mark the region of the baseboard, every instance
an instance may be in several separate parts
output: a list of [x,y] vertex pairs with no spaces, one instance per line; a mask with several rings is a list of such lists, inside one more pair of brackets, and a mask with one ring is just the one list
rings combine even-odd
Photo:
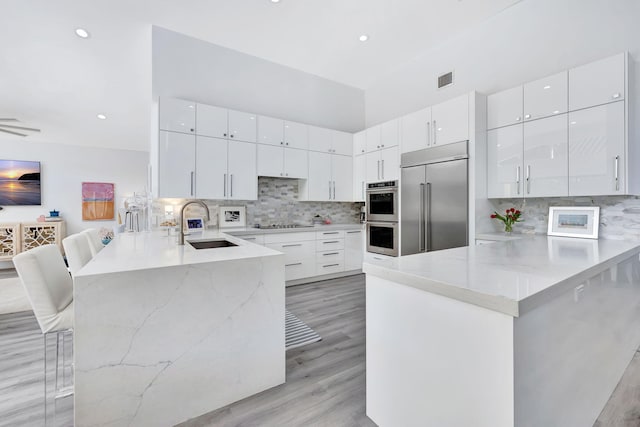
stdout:
[[288,281],[284,282],[286,287],[299,285],[321,281],[338,278],[351,276],[361,274],[363,270],[359,269],[357,270],[353,270],[342,272],[323,275],[317,276],[313,276],[306,278]]

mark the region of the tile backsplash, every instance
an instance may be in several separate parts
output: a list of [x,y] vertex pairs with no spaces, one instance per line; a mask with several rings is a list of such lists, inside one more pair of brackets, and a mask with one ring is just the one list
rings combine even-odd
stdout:
[[[246,206],[247,223],[248,227],[256,224],[266,225],[271,224],[311,224],[313,217],[317,214],[323,217],[330,217],[333,223],[359,223],[359,214],[362,203],[340,202],[308,202],[299,200],[299,181],[295,179],[260,177],[258,181],[258,200],[250,201],[202,200],[208,205],[212,218],[210,225],[217,225],[218,206]],[[156,199],[153,203],[153,213],[157,216],[163,216],[165,205],[175,205],[175,217],[179,215],[179,209],[185,201],[180,199]],[[188,215],[197,217],[204,215],[204,210],[195,204],[188,208]]]
[[[640,241],[640,197],[634,196],[600,196],[598,197],[551,198],[513,199],[490,200],[492,206],[500,213],[511,207],[515,207],[523,212],[522,221],[514,226],[514,232],[546,234],[548,223],[548,211],[550,206],[600,206],[600,218],[599,237],[605,239],[628,240]],[[494,231],[504,230],[499,221],[493,220]],[[487,212],[488,217],[492,212]]]

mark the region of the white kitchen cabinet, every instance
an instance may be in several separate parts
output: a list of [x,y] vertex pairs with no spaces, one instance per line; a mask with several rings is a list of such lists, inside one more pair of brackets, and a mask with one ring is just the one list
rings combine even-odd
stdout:
[[400,145],[399,144],[399,119],[394,119],[380,125],[380,148],[388,148]]
[[488,131],[487,140],[487,156],[488,166],[487,170],[488,198],[510,198],[523,197],[523,166],[524,162],[523,157],[523,125],[519,124],[493,129]]
[[625,107],[624,102],[615,102],[569,113],[569,196],[588,196],[625,194],[626,190],[625,121]]
[[381,149],[381,125],[377,125],[370,128],[366,129],[366,151],[367,153],[375,151]]
[[568,75],[567,70],[529,83],[524,85],[524,120],[526,121],[539,119],[567,112],[568,108]]
[[469,95],[464,95],[431,107],[432,117],[433,139],[432,145],[434,146],[469,140]]
[[257,144],[257,172],[258,176],[282,177],[284,173],[284,156],[283,152],[284,148],[279,145],[277,146],[271,145]]
[[353,155],[355,156],[366,153],[366,131],[362,131],[353,135]]
[[353,135],[350,133],[340,131],[332,130],[332,140],[331,153],[338,154],[348,156],[352,156],[353,152]]
[[328,201],[332,199],[332,190],[331,157],[331,153],[324,153],[311,151],[308,153],[309,161],[309,175],[307,185],[307,199],[314,201]]
[[202,104],[196,104],[196,134],[203,136],[221,138],[228,138],[228,110],[224,108]]
[[309,145],[308,140],[308,125],[294,122],[286,121],[284,123],[284,145],[287,147],[307,150]]
[[428,148],[431,144],[431,108],[429,107],[404,116],[400,119],[401,125],[400,140],[401,153],[404,153]]
[[284,145],[284,120],[273,118],[265,116],[258,116],[258,141],[260,144],[264,144],[282,146]]
[[568,138],[567,115],[561,115],[524,123],[524,162],[525,184],[524,193],[526,197],[543,197],[568,196]]
[[308,166],[308,151],[299,149],[289,148],[283,148],[284,160],[284,172],[285,176],[290,178],[307,179],[309,171]]
[[523,122],[523,86],[517,86],[517,87],[506,90],[487,96],[487,129],[493,129]]
[[226,139],[201,136],[196,136],[195,167],[195,197],[201,199],[222,199],[226,198],[227,178],[228,143]]
[[165,198],[186,198],[195,196],[195,167],[196,139],[195,135],[176,132],[159,131],[159,163],[158,168],[159,172],[158,191],[158,197]]
[[358,202],[365,202],[365,195],[367,178],[366,173],[366,155],[358,155],[353,158],[353,201]]
[[572,111],[621,100],[625,98],[627,63],[627,53],[623,53],[584,65],[569,70],[569,110]]
[[365,164],[367,183],[371,182],[395,180],[399,179],[400,164],[399,159],[399,147],[395,147],[387,148],[370,153],[365,154]]
[[330,129],[323,128],[315,126],[308,126],[308,146],[310,151],[322,152],[325,153],[330,153],[332,149],[332,141],[333,137],[332,132]]
[[351,156],[333,155],[332,160],[333,201],[349,202],[353,200],[353,164]]
[[309,151],[309,172],[307,192],[307,199],[315,201],[352,201],[353,175],[353,166],[352,157]]
[[257,115],[233,110],[228,110],[228,122],[229,138],[234,140],[246,142],[256,142],[257,138]]
[[179,99],[162,97],[159,101],[159,129],[169,131],[185,133],[191,134],[195,133],[196,125],[196,104],[193,102]]
[[344,261],[345,271],[357,270],[361,270],[364,256],[364,232],[361,230],[345,230],[344,245]]
[[228,141],[228,186],[227,199],[232,200],[257,200],[257,182],[256,159],[256,144],[237,141]]

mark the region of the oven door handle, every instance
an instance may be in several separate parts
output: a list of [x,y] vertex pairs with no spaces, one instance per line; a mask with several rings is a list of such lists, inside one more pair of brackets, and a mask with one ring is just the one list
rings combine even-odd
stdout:
[[426,204],[427,202],[426,211],[426,251],[430,250],[432,246],[431,241],[431,187],[431,183],[426,183]]
[[418,222],[419,228],[418,232],[419,234],[419,245],[418,252],[425,252],[425,241],[426,239],[424,227],[425,229],[425,183],[420,183],[419,206],[419,218]]

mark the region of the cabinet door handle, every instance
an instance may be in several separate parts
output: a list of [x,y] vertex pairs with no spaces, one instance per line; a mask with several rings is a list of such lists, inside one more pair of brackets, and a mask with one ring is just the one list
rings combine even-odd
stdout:
[[248,238],[244,238],[244,240],[256,240],[256,238],[255,237],[252,237]]
[[431,126],[430,121],[427,121],[426,126],[427,124],[427,146],[430,146],[431,144]]
[[227,195],[227,175],[225,172],[224,177],[223,194],[224,197],[228,196]]
[[230,174],[230,197],[233,197],[233,174]]
[[356,230],[358,231],[347,231],[347,234],[350,234],[361,233],[361,230]]
[[227,133],[223,133],[223,136],[226,137],[227,137]]
[[527,189],[527,194],[530,194],[531,184],[531,179],[530,181],[531,173],[531,169],[530,165],[527,165],[527,173],[526,177]]
[[302,265],[302,262],[297,262],[299,263],[285,264],[285,267],[293,266]]
[[333,200],[337,199],[336,198],[336,185],[334,180],[333,182]]
[[339,241],[327,241],[323,242],[323,244],[330,244],[339,243]]
[[377,163],[377,179],[380,179],[380,160],[378,160]]
[[615,187],[616,191],[619,191],[619,156],[616,156],[615,159]]
[[522,117],[521,116],[517,116],[516,119],[516,121],[521,121],[522,119]]
[[517,194],[520,194],[520,166],[517,166],[516,171],[516,182]]
[[282,140],[280,144],[283,145],[284,143]]
[[381,166],[382,174],[382,178],[383,180],[385,175],[384,172],[384,160],[385,159],[381,160]]
[[329,193],[329,195],[328,199],[331,200],[331,181],[327,182],[329,183],[328,187]]
[[288,247],[298,247],[303,245],[301,244],[288,244],[286,245],[282,245],[283,248]]
[[325,268],[337,266],[341,265],[339,264],[330,264],[328,265],[324,265],[321,267]]
[[436,120],[433,120],[433,144],[436,145],[437,143],[437,125]]
[[193,196],[194,194],[194,171],[191,171],[190,176],[190,195]]
[[324,232],[321,234],[326,235],[340,234],[338,233],[340,232]]
[[365,198],[365,183],[366,182],[362,181],[362,197],[361,197],[363,201]]
[[323,256],[338,255],[339,255],[339,252],[334,252],[330,253],[324,253]]
[[229,136],[232,138],[234,138],[234,135],[232,134]]

